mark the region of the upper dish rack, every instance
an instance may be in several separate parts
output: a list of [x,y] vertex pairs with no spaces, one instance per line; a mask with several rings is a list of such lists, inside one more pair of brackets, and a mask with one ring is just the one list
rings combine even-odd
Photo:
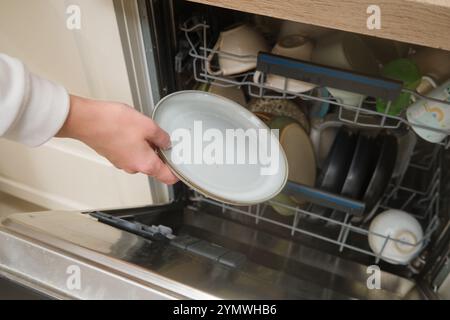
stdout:
[[[434,132],[447,134],[447,138],[439,143],[446,148],[450,147],[450,131],[421,124],[411,123],[406,119],[404,112],[398,116],[389,114],[391,101],[388,101],[384,112],[377,112],[373,106],[374,102],[367,99],[361,102],[358,106],[346,104],[331,97],[325,97],[318,95],[319,90],[323,90],[325,86],[318,86],[310,91],[301,93],[289,91],[287,85],[287,78],[285,78],[284,89],[275,88],[264,83],[265,75],[264,70],[258,70],[261,74],[259,82],[253,81],[256,70],[236,75],[224,76],[212,73],[209,65],[212,56],[219,54],[234,60],[246,62],[250,59],[258,62],[257,68],[261,67],[261,55],[264,59],[264,53],[260,53],[260,56],[240,56],[233,53],[216,50],[209,47],[208,35],[210,27],[205,23],[195,23],[196,19],[190,18],[180,28],[189,44],[189,56],[193,58],[192,69],[194,78],[197,82],[211,84],[224,87],[239,87],[245,90],[250,97],[274,99],[292,99],[299,98],[306,101],[330,104],[338,108],[338,117],[341,122],[362,127],[386,129],[397,129],[403,126],[408,127],[414,126]],[[399,92],[407,92],[417,99],[424,99],[450,105],[450,102],[439,100],[422,95],[415,91],[404,88],[400,88]],[[339,70],[349,75],[359,76],[355,73]],[[354,91],[350,85],[346,91]],[[276,58],[283,60],[283,56]]]

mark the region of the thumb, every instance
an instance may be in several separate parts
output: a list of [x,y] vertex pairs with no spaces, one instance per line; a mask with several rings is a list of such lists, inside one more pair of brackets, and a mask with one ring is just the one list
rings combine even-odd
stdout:
[[171,142],[169,134],[159,127],[155,122],[151,120],[151,124],[148,136],[147,137],[148,142],[152,145],[156,147],[158,147],[162,149],[169,149],[171,146]]

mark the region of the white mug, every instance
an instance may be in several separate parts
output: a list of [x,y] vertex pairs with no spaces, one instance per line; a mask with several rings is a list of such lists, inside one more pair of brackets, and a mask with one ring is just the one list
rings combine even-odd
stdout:
[[242,106],[246,107],[246,99],[243,90],[239,87],[238,86],[222,85],[221,86],[219,82],[214,81],[210,86],[207,91],[211,93],[219,95],[234,101]]
[[343,69],[375,75],[379,74],[379,67],[374,55],[363,40],[361,36],[354,34],[340,32],[336,32],[325,36],[318,39],[312,54],[312,61],[321,64]]
[[[424,99],[420,99],[410,106],[407,111],[407,118],[415,132],[421,137],[426,140],[433,143],[438,143],[445,139],[447,135],[446,133],[430,130],[416,126],[413,124],[426,126],[442,130],[450,131],[450,105],[429,100]],[[429,97],[445,101],[450,102],[450,80],[447,81],[429,93]]]
[[[436,80],[429,76],[422,76],[421,81],[417,87],[416,86],[416,90],[419,94],[423,95],[426,95],[431,91],[437,87]],[[411,96],[412,99],[415,103],[415,97],[413,96]]]
[[[342,32],[338,32],[319,38],[312,54],[312,61],[321,64],[343,69],[371,74],[378,74],[378,66],[375,57],[363,40],[361,36]],[[359,107],[364,100],[366,96],[351,92],[333,88],[327,88],[332,96],[341,103],[355,107]]]
[[363,95],[343,90],[327,87],[327,89],[331,95],[335,98],[337,102],[346,105],[356,107],[360,107],[365,99],[366,97]]
[[[308,39],[300,35],[291,35],[286,37],[285,37],[278,42],[272,50],[272,53],[278,55],[307,61],[311,60],[311,56],[313,48],[312,42]],[[268,74],[265,83],[266,85],[275,89],[286,90],[292,92],[306,92],[311,90],[316,87],[316,85],[298,80],[290,79],[280,76],[272,74]],[[254,76],[254,83],[260,83],[261,72],[257,71]]]
[[416,62],[417,65],[422,74],[431,77],[438,85],[445,81],[450,77],[450,52],[443,50],[431,48],[420,48],[416,53],[411,56],[411,59]]
[[375,254],[380,255],[383,260],[393,264],[407,264],[419,253],[423,246],[423,230],[419,222],[411,215],[400,210],[390,209],[379,214],[373,219],[369,227],[368,241],[371,249]]
[[[269,51],[268,47],[262,35],[250,26],[245,24],[241,24],[223,32],[219,36],[219,38],[207,60],[207,65],[206,65],[208,73],[212,75],[221,75],[225,76],[238,74],[246,72],[252,69],[256,68],[257,58],[258,51]],[[220,69],[216,71],[212,71],[211,66],[211,61],[218,50],[219,64]]]

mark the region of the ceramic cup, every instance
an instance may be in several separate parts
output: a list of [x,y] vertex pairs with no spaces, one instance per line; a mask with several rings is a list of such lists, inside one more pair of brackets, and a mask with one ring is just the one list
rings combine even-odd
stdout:
[[[311,56],[313,48],[313,43],[308,39],[299,35],[290,35],[278,41],[274,48],[272,49],[272,53],[278,55],[296,59],[308,61],[311,60]],[[291,92],[306,92],[311,90],[317,86],[313,84],[293,79],[289,79],[278,75],[268,74],[264,84],[270,87],[281,90],[287,90]],[[254,76],[254,83],[260,83],[261,72],[257,71]]]
[[[207,71],[212,75],[223,75],[223,76],[240,74],[256,68],[257,58],[258,52],[269,50],[264,38],[261,34],[247,24],[240,24],[222,32],[221,33],[213,49],[207,60]],[[218,54],[218,60],[220,69],[215,71],[211,70],[211,62],[216,53]]]
[[203,83],[196,89],[203,91],[219,95],[229,99],[241,105],[242,106],[246,107],[246,99],[243,90],[239,87],[234,85],[230,85],[225,83],[221,83],[218,81],[213,81],[211,84],[207,83]]
[[350,106],[357,107],[361,106],[366,97],[366,96],[352,92],[347,91],[338,89],[331,88],[327,87],[327,89],[332,97],[339,103]]
[[[379,68],[375,57],[361,37],[357,35],[348,33],[339,33],[330,34],[320,38],[318,40],[312,54],[312,61],[321,64],[342,69],[376,75]],[[332,96],[339,102],[351,106],[359,106],[364,101],[365,96],[360,94],[333,88],[327,88]]]
[[289,117],[293,119],[298,122],[307,133],[311,132],[310,131],[310,125],[309,120],[304,111],[305,104],[299,105],[293,101],[289,99],[265,99],[263,98],[257,99],[253,98],[248,104],[247,107],[251,112],[266,113],[271,114],[275,116],[280,116]]
[[[419,84],[416,89],[416,90],[419,94],[426,95],[438,86],[435,79],[434,79],[429,76],[423,76]],[[414,102],[416,101],[416,98],[413,96],[411,97]]]
[[384,65],[394,60],[399,59],[404,57],[408,55],[409,48],[408,44],[396,41],[370,36],[362,36],[362,39],[373,53],[377,60],[378,64]]
[[438,85],[450,78],[450,52],[444,50],[429,48],[420,48],[415,54],[410,57],[418,66],[422,75],[427,76],[433,79]]
[[[413,129],[419,136],[428,141],[434,143],[438,143],[445,139],[448,134],[419,127],[415,125],[420,125],[443,130],[450,130],[450,105],[424,99],[420,99],[413,104],[408,108],[406,113],[408,121],[411,123]],[[445,101],[450,102],[450,80],[448,80],[429,94],[429,97]]]
[[[368,239],[370,247],[375,254],[380,254],[382,259],[393,264],[406,264],[417,255],[423,246],[422,240],[423,236],[423,231],[421,226],[417,220],[408,213],[398,210],[388,210],[379,214],[370,224]],[[391,240],[387,240],[388,235]],[[395,240],[403,241],[400,242]]]

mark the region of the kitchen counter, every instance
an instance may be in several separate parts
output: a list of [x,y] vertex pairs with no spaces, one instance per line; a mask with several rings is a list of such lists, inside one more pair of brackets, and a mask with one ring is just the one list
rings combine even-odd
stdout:
[[363,0],[344,0],[340,1],[328,0],[279,0],[275,1],[269,0],[188,0],[192,2],[205,4],[283,19],[336,29],[358,33],[432,47],[450,50],[450,0],[380,0],[376,1],[381,13],[381,28],[373,30],[367,29],[367,20],[370,15],[367,11],[369,6],[376,3]]

